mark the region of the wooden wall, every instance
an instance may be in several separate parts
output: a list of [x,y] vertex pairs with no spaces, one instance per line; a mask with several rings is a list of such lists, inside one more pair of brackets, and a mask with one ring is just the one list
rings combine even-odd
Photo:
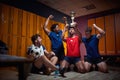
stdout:
[[[37,33],[41,35],[43,40],[42,39],[43,46],[44,44],[46,48],[49,52],[51,49],[51,43],[49,39],[45,33],[44,33],[43,29],[43,25],[45,22],[46,18],[40,16],[30,12],[22,10],[23,9],[19,9],[11,6],[5,5],[1,3],[0,6],[0,40],[4,41],[8,46],[9,50],[9,53],[7,54],[21,56],[26,56],[26,52],[28,47],[32,44],[31,41],[31,37],[32,35]],[[48,28],[50,28],[50,27],[53,23],[57,23],[59,24],[61,29],[63,29],[64,25],[63,23],[58,22],[51,20],[49,24],[48,23]]]
[[[115,13],[117,14],[113,14],[99,17],[95,18],[88,19],[88,26],[92,26],[93,23],[95,23],[100,27],[105,30],[106,34],[105,37],[104,37],[100,40],[99,47],[101,56],[102,55],[120,55],[120,13]],[[94,28],[93,30],[93,33],[98,33],[97,30],[96,32]]]

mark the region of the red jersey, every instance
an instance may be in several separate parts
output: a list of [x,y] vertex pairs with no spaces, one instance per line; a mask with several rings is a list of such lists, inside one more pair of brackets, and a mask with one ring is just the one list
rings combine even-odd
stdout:
[[73,57],[80,57],[80,44],[79,37],[77,36],[72,37],[70,38],[69,36],[66,40],[67,48],[67,52],[66,56]]

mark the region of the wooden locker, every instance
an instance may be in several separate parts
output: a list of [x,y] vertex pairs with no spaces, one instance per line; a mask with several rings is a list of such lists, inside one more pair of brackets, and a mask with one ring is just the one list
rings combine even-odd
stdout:
[[18,37],[17,40],[17,54],[15,55],[20,56],[21,56],[21,40],[22,42],[21,37]]
[[1,39],[2,37],[3,32],[4,26],[3,28],[4,24],[4,6],[6,5],[1,4],[1,9],[0,7],[1,10],[0,15],[1,13],[0,17],[1,15],[0,23],[1,21],[0,29]]
[[18,9],[18,21],[17,32],[18,36],[21,36],[22,34],[22,21],[23,11],[20,9]]
[[25,57],[27,55],[26,51],[27,53],[26,42],[26,37],[22,37],[21,40],[21,55],[19,56]]
[[23,10],[22,23],[22,36],[26,36],[27,32],[27,12]]
[[12,44],[13,46],[12,41],[12,35],[9,35],[8,38],[8,54],[11,55],[12,55]]
[[92,29],[92,34],[95,34],[95,29],[93,27],[94,22],[95,24],[95,19],[93,17],[92,19],[88,19],[88,27],[91,27]]
[[8,28],[9,24],[8,26],[9,22],[9,17],[10,7],[6,5],[2,5],[1,16],[1,24],[0,28],[1,30],[1,34],[8,34]]
[[17,36],[18,34],[18,9],[17,8],[13,8],[13,29],[12,27],[13,32],[12,30],[13,35]]
[[11,55],[17,55],[17,47],[18,43],[17,42],[18,38],[16,36],[12,36],[12,48]]
[[34,27],[33,22],[33,18],[34,14],[29,12],[30,17],[29,15],[30,18],[29,19],[30,22],[29,25],[30,23],[29,28],[29,37],[32,37],[33,35],[33,25]]
[[30,13],[28,12],[26,12],[27,17],[26,20],[27,21],[26,24],[26,36],[29,37],[30,37]]
[[41,23],[40,16],[37,15],[37,19],[36,23],[37,21],[36,25],[37,23],[36,27],[37,29],[36,33],[39,34],[40,34],[40,31],[44,29],[40,28],[41,26],[40,27]]
[[4,34],[3,35],[2,40],[5,44],[6,43],[7,46],[8,44],[8,35]]
[[109,16],[105,16],[105,22],[106,36],[106,49],[107,55],[115,55],[115,32],[114,29],[115,31],[114,27],[115,29],[114,23],[115,25],[114,20],[114,15],[107,15]]
[[0,34],[0,40],[2,40],[2,34]]
[[33,34],[37,34],[37,15],[35,13],[33,16]]
[[0,23],[0,41],[1,39],[2,29],[3,17],[2,10],[3,4],[0,3],[0,18],[1,16]]
[[[105,36],[99,40],[99,51],[101,55],[106,55],[105,48]],[[105,24],[104,21],[104,17],[100,17],[96,18],[96,25],[105,31],[104,24]],[[99,33],[97,30],[95,31],[98,33]]]
[[28,38],[27,36],[26,41],[26,51],[32,44],[31,38]]
[[[66,56],[67,50],[66,42],[63,41],[64,51]],[[61,23],[59,24],[61,28],[62,31],[64,28],[65,24]],[[66,32],[65,35],[65,37],[68,37],[68,32]]]
[[10,7],[9,20],[9,25],[8,30],[8,34],[13,35],[13,29],[14,17],[14,7]]
[[43,25],[44,25],[46,19],[42,17],[40,17],[40,34],[42,38],[42,42],[45,46],[45,39],[47,35],[45,33],[43,29]]
[[119,56],[120,54],[120,13],[116,13],[118,14],[115,14],[115,28],[116,34],[115,32],[116,36],[115,35],[116,38],[116,51]]

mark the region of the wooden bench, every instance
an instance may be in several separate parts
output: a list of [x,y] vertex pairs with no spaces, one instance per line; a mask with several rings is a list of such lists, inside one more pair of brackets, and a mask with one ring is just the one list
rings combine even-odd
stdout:
[[29,72],[29,67],[31,66],[29,66],[33,61],[25,57],[12,56],[10,55],[0,54],[0,67],[4,67],[13,66],[17,67],[19,75],[18,73],[18,80],[26,80]]

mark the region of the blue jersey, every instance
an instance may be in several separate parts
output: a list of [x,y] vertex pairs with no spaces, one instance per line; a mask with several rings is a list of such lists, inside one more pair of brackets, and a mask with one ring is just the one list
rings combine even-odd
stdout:
[[98,48],[99,40],[96,35],[92,35],[89,39],[85,38],[82,39],[82,40],[84,43],[86,47],[87,53],[87,57],[90,58],[96,58],[100,57]]
[[58,50],[62,47],[63,47],[62,39],[61,38],[62,33],[61,29],[58,33],[54,32],[50,32],[49,37],[51,41],[52,45],[51,45],[53,52],[54,50]]

